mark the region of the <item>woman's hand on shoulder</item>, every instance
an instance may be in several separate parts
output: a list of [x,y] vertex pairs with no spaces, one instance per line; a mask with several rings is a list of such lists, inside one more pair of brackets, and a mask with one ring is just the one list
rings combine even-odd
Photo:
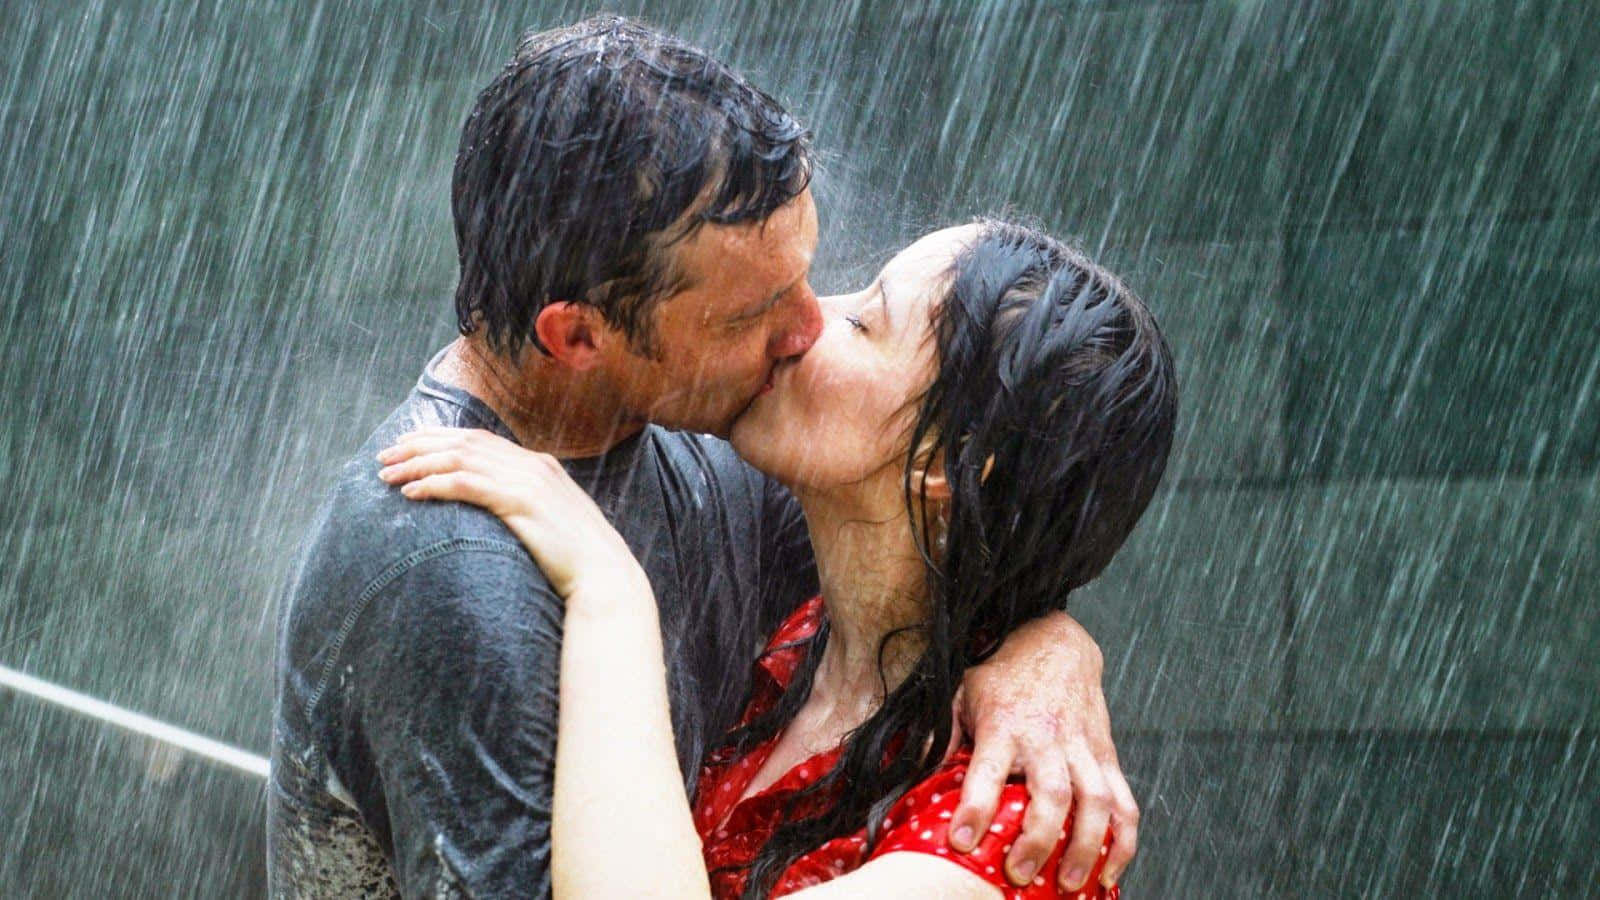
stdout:
[[592,499],[550,454],[531,451],[487,430],[427,426],[403,435],[378,454],[379,477],[413,500],[458,501],[478,506],[499,517],[527,548],[556,592],[570,601],[577,594],[605,596],[636,594],[641,585],[649,596],[649,583],[629,548]]

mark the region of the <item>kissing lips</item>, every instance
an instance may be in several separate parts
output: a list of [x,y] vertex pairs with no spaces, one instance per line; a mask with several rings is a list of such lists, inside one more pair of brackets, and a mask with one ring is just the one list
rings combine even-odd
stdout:
[[798,361],[793,358],[787,358],[776,361],[770,370],[767,379],[758,396],[766,394],[775,388],[780,376],[793,367]]

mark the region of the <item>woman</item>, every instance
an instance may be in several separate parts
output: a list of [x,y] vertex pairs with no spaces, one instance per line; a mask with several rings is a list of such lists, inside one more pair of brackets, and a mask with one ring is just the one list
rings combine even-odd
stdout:
[[[984,222],[929,234],[895,257],[866,291],[825,301],[828,324],[810,352],[781,371],[736,424],[730,437],[743,458],[788,486],[803,506],[823,591],[786,620],[761,658],[747,715],[704,769],[692,808],[682,792],[670,733],[656,605],[643,572],[595,506],[554,461],[491,436],[439,430],[414,432],[384,454],[384,476],[414,499],[474,502],[501,516],[530,550],[566,604],[551,868],[557,896],[948,897],[1056,896],[1054,881],[1041,877],[1019,892],[998,868],[1025,815],[1026,786],[1010,784],[994,825],[971,854],[951,853],[944,834],[969,757],[952,743],[952,706],[961,675],[1014,627],[1062,603],[1065,593],[1099,575],[1142,514],[1165,468],[1177,406],[1170,354],[1145,306],[1113,277],[1062,243],[1019,225]],[[1117,896],[1096,869],[1077,896]]]

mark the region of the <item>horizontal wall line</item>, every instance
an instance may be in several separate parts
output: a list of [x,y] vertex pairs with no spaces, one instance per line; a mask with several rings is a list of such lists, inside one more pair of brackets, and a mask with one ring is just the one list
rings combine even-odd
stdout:
[[1543,743],[1600,741],[1600,729],[1588,726],[1569,727],[1505,728],[1440,728],[1436,729],[1387,727],[1279,729],[1128,729],[1117,734],[1118,741],[1141,740],[1189,740],[1205,742],[1236,742],[1256,744],[1288,743],[1311,744],[1344,744],[1391,741],[1398,743],[1447,744],[1510,742]]
[[87,717],[173,746],[211,761],[260,778],[268,776],[269,764],[267,759],[237,747],[198,734],[0,665],[0,685],[22,694],[72,711]]

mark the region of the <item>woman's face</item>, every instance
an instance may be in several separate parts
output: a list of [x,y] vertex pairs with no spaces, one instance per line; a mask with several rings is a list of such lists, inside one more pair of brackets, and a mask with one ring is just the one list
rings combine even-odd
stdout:
[[820,299],[824,320],[823,331],[810,350],[796,361],[783,363],[775,372],[771,390],[757,397],[733,426],[730,439],[742,458],[793,489],[827,490],[886,479],[897,488],[902,476],[906,445],[918,401],[932,381],[936,360],[930,319],[946,290],[948,273],[956,254],[979,234],[979,226],[969,225],[937,231],[920,239],[895,256],[864,291]]

